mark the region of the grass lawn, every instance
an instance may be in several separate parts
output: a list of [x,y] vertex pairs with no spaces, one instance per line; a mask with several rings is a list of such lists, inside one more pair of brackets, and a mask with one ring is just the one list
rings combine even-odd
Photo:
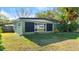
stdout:
[[79,37],[79,33],[36,33],[34,34],[28,35],[24,35],[25,38],[27,38],[37,44],[41,46],[45,46],[52,43],[55,43],[67,40],[72,39],[77,39]]
[[32,34],[28,34],[23,36],[19,36],[15,33],[2,33],[2,38],[5,49],[5,50],[12,51],[18,51],[23,50],[21,51],[28,50],[37,50],[35,51],[39,50],[37,51],[41,50],[46,51],[55,50],[53,51],[58,50],[56,51],[61,50],[61,51],[68,50],[79,50],[79,33],[41,33],[37,34],[39,33]]
[[67,51],[68,49],[68,51],[73,50],[79,50],[79,33],[52,33],[38,34],[37,33],[35,34],[27,35],[23,36],[27,38],[38,45],[42,46],[41,47],[40,51],[41,50],[46,51],[44,50],[49,51],[51,50],[56,51],[61,51],[59,50],[63,51]]
[[6,51],[19,51],[32,50],[38,50],[39,46],[32,42],[27,39],[24,38],[19,36],[15,33],[4,33],[0,34],[2,35],[3,44],[5,48]]

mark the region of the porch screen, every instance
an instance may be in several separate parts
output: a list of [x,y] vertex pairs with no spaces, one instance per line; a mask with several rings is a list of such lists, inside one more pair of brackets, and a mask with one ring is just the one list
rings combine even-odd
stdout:
[[52,24],[48,23],[47,26],[47,31],[52,31]]
[[25,32],[34,32],[34,23],[32,22],[25,22]]

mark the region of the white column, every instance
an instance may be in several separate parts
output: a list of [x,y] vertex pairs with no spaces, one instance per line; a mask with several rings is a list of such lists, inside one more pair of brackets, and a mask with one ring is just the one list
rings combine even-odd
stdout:
[[47,30],[47,23],[45,23],[45,33]]
[[55,24],[53,22],[53,33],[54,31],[54,26]]

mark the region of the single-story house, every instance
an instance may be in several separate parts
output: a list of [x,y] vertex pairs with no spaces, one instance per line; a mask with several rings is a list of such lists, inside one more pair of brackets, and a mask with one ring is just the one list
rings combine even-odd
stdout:
[[7,23],[9,24],[4,24],[2,27],[3,32],[14,32],[14,27],[13,23]]
[[49,19],[43,18],[19,18],[15,20],[14,23],[14,28],[15,32],[21,35],[24,34],[29,33],[42,32],[53,32],[55,28],[56,24],[58,24],[58,21],[54,20],[50,21]]

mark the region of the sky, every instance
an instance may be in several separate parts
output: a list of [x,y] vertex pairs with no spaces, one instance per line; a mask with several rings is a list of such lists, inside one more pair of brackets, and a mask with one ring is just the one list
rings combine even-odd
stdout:
[[[0,7],[0,13],[6,16],[10,19],[14,19],[18,17],[14,17],[16,16],[16,12],[15,9],[19,9],[18,10],[21,8],[24,8],[22,7]],[[56,7],[24,7],[26,8],[27,8],[33,12],[30,14],[30,17],[34,17],[35,15],[35,13],[37,13],[41,11],[51,10],[52,8],[52,10]]]

